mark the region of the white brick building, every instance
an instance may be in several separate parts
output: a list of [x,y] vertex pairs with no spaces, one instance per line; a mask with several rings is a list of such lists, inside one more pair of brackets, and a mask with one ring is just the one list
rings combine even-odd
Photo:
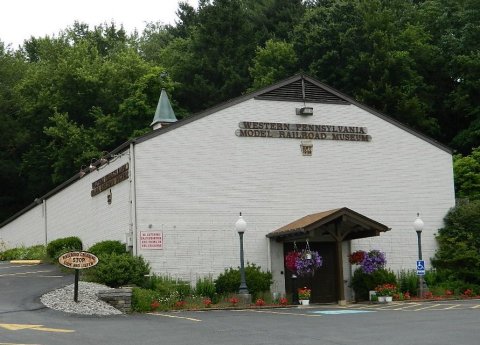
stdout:
[[[449,208],[455,206],[451,151],[437,142],[369,108],[309,77],[298,75],[277,84],[210,109],[125,143],[110,154],[108,165],[97,161],[97,168],[83,176],[78,174],[0,225],[0,236],[10,247],[43,243],[65,236],[78,235],[87,247],[101,240],[130,238],[133,252],[146,258],[155,272],[194,281],[199,277],[210,275],[215,277],[226,268],[239,266],[239,239],[234,227],[240,211],[249,225],[245,234],[245,260],[272,272],[274,277],[273,291],[283,293],[289,286],[283,262],[284,254],[294,241],[302,248],[306,239],[325,256],[325,269],[312,284],[330,286],[314,297],[319,301],[343,300],[342,285],[347,299],[351,297],[348,285],[352,270],[346,259],[348,253],[360,249],[379,249],[387,253],[388,267],[394,270],[414,268],[417,252],[417,239],[412,224],[418,211],[426,225],[422,235],[424,258],[428,260],[436,250],[435,234]],[[151,249],[140,242],[140,235],[162,234],[162,249]],[[333,231],[335,223],[345,236],[337,241],[324,233]],[[283,227],[305,216],[319,213],[312,223],[304,220],[290,227]],[[299,108],[313,108],[313,115],[297,115]],[[343,262],[336,259],[340,250]],[[150,246],[159,246],[150,240]]]

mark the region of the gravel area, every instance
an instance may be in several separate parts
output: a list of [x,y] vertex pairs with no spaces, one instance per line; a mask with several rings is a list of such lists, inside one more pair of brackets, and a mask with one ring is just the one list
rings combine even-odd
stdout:
[[88,315],[113,315],[122,314],[122,312],[103,301],[98,299],[96,293],[101,290],[107,290],[111,288],[100,284],[87,282],[79,282],[78,302],[74,302],[74,283],[63,288],[57,289],[42,296],[40,300],[47,307],[52,309],[69,313]]

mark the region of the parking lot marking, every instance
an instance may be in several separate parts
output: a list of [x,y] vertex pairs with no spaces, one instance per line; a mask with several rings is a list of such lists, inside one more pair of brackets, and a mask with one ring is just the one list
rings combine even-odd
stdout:
[[434,308],[441,305],[442,304],[434,304],[421,308],[411,310],[413,311],[417,311],[429,309]]
[[393,310],[405,310],[409,308],[414,307],[420,306],[423,304],[419,303],[411,302],[413,303],[408,303],[403,307],[392,309]]
[[39,344],[31,344],[15,343],[0,343],[0,345],[41,345]]
[[152,313],[148,313],[146,314],[157,316],[161,316],[170,318],[174,318],[183,319],[196,322],[200,322],[203,320],[193,318],[177,316],[168,314]]
[[29,329],[38,331],[51,332],[64,333],[68,333],[75,332],[74,330],[62,329],[47,328],[42,325],[19,324],[0,324],[0,327],[5,329],[14,331],[21,330]]
[[348,314],[367,313],[371,313],[376,311],[372,310],[359,310],[346,309],[342,310],[329,310],[313,311],[309,313],[320,314],[331,315]]
[[480,304],[478,305],[476,305],[470,308],[473,309],[480,308]]
[[20,276],[24,275],[31,274],[43,273],[52,272],[51,270],[44,270],[42,271],[36,271],[24,272],[12,273],[0,274],[0,277],[7,276]]
[[298,313],[286,312],[282,312],[270,310],[244,310],[246,311],[260,313],[276,314],[281,315],[289,315],[300,316],[313,317],[317,317],[321,316],[321,315]]
[[[461,306],[461,304],[455,304],[449,307],[443,309],[445,310],[453,309],[460,306]],[[446,304],[444,305],[448,305],[450,304]]]
[[[25,264],[21,264],[23,265],[18,265],[4,266],[0,266],[0,269],[9,269],[13,268],[24,267],[28,266],[29,267],[34,266],[36,265],[27,264],[29,265]],[[1,342],[0,344],[2,344]]]

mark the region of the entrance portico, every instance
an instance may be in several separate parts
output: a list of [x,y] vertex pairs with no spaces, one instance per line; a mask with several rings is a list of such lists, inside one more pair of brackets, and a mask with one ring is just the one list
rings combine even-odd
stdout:
[[[332,302],[336,300],[339,304],[346,304],[344,283],[343,262],[344,255],[342,246],[343,242],[355,239],[377,236],[382,232],[390,230],[387,226],[345,207],[304,216],[266,235],[270,239],[283,244],[283,259],[289,250],[293,250],[295,242],[299,250],[303,248],[302,243],[308,241],[312,250],[318,250],[324,259],[324,266],[315,274],[316,276],[301,280],[299,283],[312,284],[312,302]],[[286,291],[291,290],[289,279],[291,275],[287,272],[283,263]],[[315,290],[323,292],[316,295]]]

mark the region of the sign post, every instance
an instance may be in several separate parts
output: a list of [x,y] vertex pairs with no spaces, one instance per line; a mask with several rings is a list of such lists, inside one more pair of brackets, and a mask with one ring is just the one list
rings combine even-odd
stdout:
[[59,257],[59,263],[64,266],[68,268],[75,269],[74,294],[74,301],[78,303],[78,289],[79,275],[80,269],[85,269],[90,268],[96,265],[99,261],[97,257],[93,254],[88,252],[80,251],[74,252],[68,252],[64,254]]

